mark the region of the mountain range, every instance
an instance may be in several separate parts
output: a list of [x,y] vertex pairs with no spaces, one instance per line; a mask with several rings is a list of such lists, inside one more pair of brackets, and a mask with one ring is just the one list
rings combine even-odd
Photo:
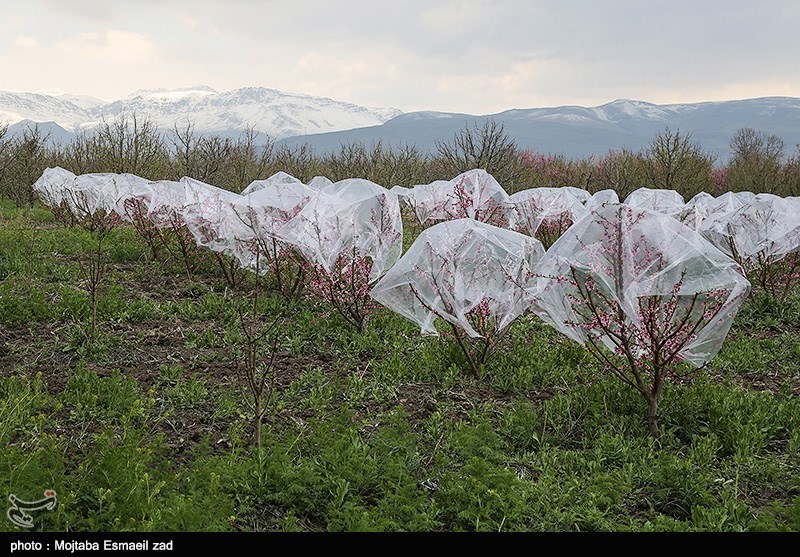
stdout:
[[60,137],[95,127],[104,119],[111,120],[123,113],[147,116],[164,130],[183,126],[192,121],[197,132],[231,136],[239,135],[248,125],[275,139],[300,135],[378,125],[400,114],[399,110],[391,108],[369,108],[321,97],[286,93],[272,89],[251,87],[219,92],[206,85],[187,88],[170,90],[162,89],[138,90],[123,99],[107,102],[92,97],[72,95],[57,91],[35,93],[0,91],[0,122],[8,123],[14,132],[33,122],[47,124],[44,128]]
[[612,149],[639,149],[665,128],[687,132],[707,150],[723,160],[728,157],[730,139],[738,128],[750,127],[777,135],[784,140],[790,152],[800,141],[800,97],[770,97],[742,100],[659,105],[637,100],[621,99],[595,107],[570,106],[517,109],[486,115],[425,111],[405,113],[393,108],[369,108],[330,99],[254,87],[218,92],[205,85],[182,89],[139,90],[123,99],[107,102],[92,97],[73,95],[58,91],[31,93],[0,91],[0,123],[8,123],[11,133],[18,133],[35,122],[55,140],[67,141],[78,130],[90,130],[102,120],[133,112],[149,117],[165,130],[194,121],[196,132],[234,137],[250,126],[283,144],[293,147],[308,142],[319,154],[334,151],[342,144],[357,141],[370,145],[380,141],[385,145],[414,144],[424,151],[434,151],[437,141],[447,140],[467,125],[480,126],[490,119],[502,124],[520,147],[574,157],[603,154]]

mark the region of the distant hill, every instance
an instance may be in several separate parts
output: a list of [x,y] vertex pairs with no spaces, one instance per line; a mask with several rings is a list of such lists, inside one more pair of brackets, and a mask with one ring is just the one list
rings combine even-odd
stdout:
[[502,124],[520,147],[542,152],[563,154],[569,157],[583,157],[603,154],[612,149],[628,148],[636,150],[650,142],[655,135],[667,127],[687,132],[707,150],[724,160],[728,159],[730,138],[739,128],[750,127],[778,135],[786,142],[789,152],[800,142],[800,98],[770,97],[757,99],[687,104],[658,105],[634,100],[618,100],[596,107],[567,106],[551,108],[515,109],[485,116],[439,112],[417,112],[402,114],[380,125],[357,129],[287,138],[279,142],[291,146],[307,143],[319,152],[334,152],[340,144],[356,141],[370,145],[380,141],[385,145],[414,144],[426,151],[434,151],[436,140],[448,139],[466,125],[481,125],[491,118]]

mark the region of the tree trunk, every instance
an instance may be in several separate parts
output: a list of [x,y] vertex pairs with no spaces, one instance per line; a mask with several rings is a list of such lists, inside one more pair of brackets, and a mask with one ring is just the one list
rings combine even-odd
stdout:
[[261,397],[257,395],[255,403],[254,431],[254,435],[256,444],[259,449],[261,448],[262,405]]
[[647,419],[649,432],[654,439],[658,441],[660,434],[658,420],[658,414],[659,398],[658,394],[647,397],[648,410]]

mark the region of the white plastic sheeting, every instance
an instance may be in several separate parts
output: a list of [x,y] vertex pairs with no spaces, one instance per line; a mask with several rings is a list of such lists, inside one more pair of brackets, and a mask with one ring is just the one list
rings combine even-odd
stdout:
[[513,220],[513,210],[507,193],[491,175],[481,168],[462,173],[451,180],[438,180],[431,183],[413,186],[405,195],[408,203],[414,210],[418,221],[423,225],[441,221],[462,218],[470,218],[484,222],[506,226]]
[[[279,179],[274,179],[276,175],[267,180],[254,182],[244,190],[249,192],[229,201],[233,215],[241,226],[235,233],[237,240],[236,256],[243,267],[256,268],[256,253],[273,260],[283,252],[286,244],[279,240],[278,230],[298,214],[318,192],[286,174]],[[267,272],[265,264],[262,268]]]
[[791,200],[768,194],[759,194],[736,210],[712,222],[702,233],[710,242],[739,262],[747,272],[762,265],[778,261],[789,254],[800,251],[800,212],[797,205]]
[[458,219],[437,224],[423,231],[400,260],[372,289],[371,296],[381,304],[418,324],[423,333],[437,335],[434,320],[439,317],[462,329],[472,338],[480,336],[470,323],[468,313],[483,303],[488,318],[496,320],[496,330],[501,331],[528,308],[523,288],[534,266],[544,253],[541,243],[531,237],[470,219]]
[[190,230],[197,244],[212,251],[235,257],[242,248],[240,239],[247,233],[247,228],[233,209],[233,203],[241,197],[240,195],[185,176],[181,179],[186,195],[186,202],[183,212],[186,227]]
[[43,203],[49,207],[54,208],[59,206],[63,203],[76,176],[75,174],[60,167],[47,168],[39,179],[32,185],[32,189],[38,196]]
[[541,227],[559,235],[587,212],[584,202],[592,197],[586,192],[577,188],[566,188],[538,187],[520,191],[510,196],[509,201],[513,205],[515,213],[515,228],[520,232],[535,236]]
[[327,186],[316,193],[295,217],[290,220],[276,232],[279,239],[294,246],[310,263],[321,266],[326,272],[332,272],[340,258],[350,259],[368,257],[372,259],[370,281],[377,280],[399,259],[402,251],[402,223],[398,198],[394,193],[372,182],[362,179],[347,179]]
[[715,197],[705,192],[700,192],[687,202],[683,209],[679,213],[678,218],[683,224],[696,231],[699,231],[708,211],[708,207],[715,202]]
[[639,208],[646,209],[671,216],[677,218],[685,206],[685,200],[679,193],[673,190],[663,189],[651,189],[642,187],[629,194],[624,201],[625,204]]
[[[660,332],[677,331],[671,341],[681,347],[675,356],[698,367],[710,360],[719,350],[740,304],[749,290],[750,284],[740,273],[736,263],[700,236],[671,217],[622,204],[608,204],[596,209],[576,223],[549,249],[536,268],[536,277],[527,289],[535,313],[562,333],[583,344],[596,340],[613,352],[620,353],[619,339],[615,337],[615,323],[620,321],[617,312],[623,312],[625,325],[636,327],[642,336],[648,320]],[[631,347],[637,357],[646,355],[649,345],[642,338]],[[654,323],[647,316],[648,303],[658,302]],[[599,309],[594,316],[587,299]]]
[[145,195],[134,197],[142,202],[146,210],[146,216],[158,227],[178,226],[183,224],[185,208],[187,203],[186,191],[184,182],[163,180],[149,183],[148,191]]
[[599,207],[605,203],[619,203],[619,197],[615,190],[611,189],[606,189],[595,192],[585,203],[587,209]]
[[390,191],[397,195],[401,206],[401,208],[409,208],[414,209],[410,202],[409,195],[412,189],[402,186],[396,185],[391,188]]
[[300,180],[284,172],[280,171],[263,180],[256,180],[252,182],[240,192],[240,195],[247,195],[266,188],[275,188],[279,189],[286,188],[290,188],[295,186],[304,185]]
[[730,215],[753,199],[756,195],[749,192],[728,192],[717,197],[701,192],[689,201],[680,216],[680,220],[695,231],[701,231],[706,230],[713,226],[715,222],[727,219]]
[[330,187],[335,183],[326,177],[322,176],[315,176],[308,182],[307,186],[312,189],[317,190],[325,190]]
[[138,196],[146,196],[150,190],[148,181],[132,174],[93,173],[78,176],[60,167],[46,169],[41,177],[33,184],[32,188],[44,203],[51,207],[65,206],[76,218],[94,214],[99,210],[117,213],[121,218],[126,218],[124,203],[127,198]]
[[570,186],[566,186],[561,188],[568,192],[576,198],[582,203],[585,204],[591,200],[592,196],[587,190],[580,188]]

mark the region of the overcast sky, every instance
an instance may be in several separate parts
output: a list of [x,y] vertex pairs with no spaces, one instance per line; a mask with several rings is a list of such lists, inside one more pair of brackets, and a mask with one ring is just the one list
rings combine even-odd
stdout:
[[56,89],[114,100],[141,88],[173,88],[204,84],[219,90],[258,86],[328,97],[370,106],[393,106],[405,111],[430,109],[485,114],[507,109],[572,104],[595,106],[621,97],[663,103],[734,99],[779,95],[800,96],[800,0],[674,0],[657,2],[645,0],[462,1],[410,0],[124,0],[27,0],[23,2],[2,1],[3,14],[0,18],[0,89],[32,91]]

